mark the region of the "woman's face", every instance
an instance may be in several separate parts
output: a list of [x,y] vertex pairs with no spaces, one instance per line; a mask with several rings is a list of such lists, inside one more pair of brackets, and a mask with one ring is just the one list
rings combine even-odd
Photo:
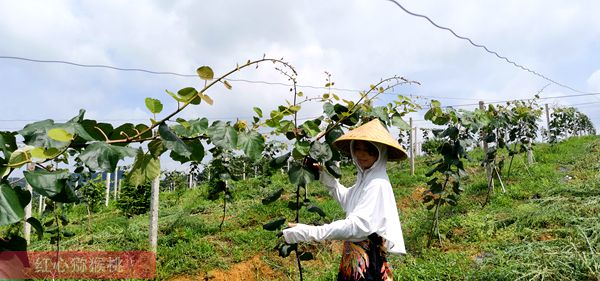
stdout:
[[378,158],[378,151],[376,147],[370,143],[366,141],[362,141],[358,140],[359,141],[354,141],[354,145],[353,150],[354,154],[359,165],[363,170],[369,169],[376,162]]

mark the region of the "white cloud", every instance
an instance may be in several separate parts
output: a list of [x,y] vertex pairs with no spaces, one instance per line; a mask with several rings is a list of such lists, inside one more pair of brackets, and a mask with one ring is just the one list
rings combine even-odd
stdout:
[[[210,65],[218,75],[234,68],[236,64],[267,55],[289,61],[297,69],[299,85],[325,85],[325,71],[331,72],[338,88],[364,89],[381,78],[399,75],[422,82],[422,87],[400,87],[397,93],[459,98],[466,100],[439,99],[445,104],[473,103],[467,99],[500,100],[530,97],[548,82],[513,66],[433,26],[424,19],[410,16],[388,1],[356,0],[335,0],[323,2],[287,1],[116,1],[60,1],[44,2],[24,0],[20,1],[0,1],[0,55],[14,55],[45,59],[69,60],[90,64],[108,64],[124,67],[191,73],[200,65]],[[578,89],[600,91],[600,73],[597,69],[600,20],[595,14],[600,8],[600,2],[590,0],[570,3],[554,0],[484,2],[475,0],[451,1],[401,1],[409,10],[428,15],[435,21],[553,79]],[[0,119],[13,119],[33,116],[38,119],[71,117],[81,108],[86,108],[90,116],[109,119],[142,119],[148,116],[143,101],[145,97],[160,98],[165,104],[165,112],[175,107],[163,90],[175,91],[186,86],[202,87],[198,79],[84,68],[62,65],[39,64],[0,60],[0,93],[4,106]],[[291,98],[287,87],[232,82],[232,92],[218,85],[208,93],[216,101],[214,106],[201,105],[182,112],[182,116],[188,118],[207,116],[236,118],[252,116],[254,105],[266,111]],[[265,63],[258,69],[248,69],[235,74],[230,78],[283,82],[288,81]],[[574,93],[554,85],[547,88],[542,97],[558,91],[562,95]],[[321,95],[323,90],[301,89],[308,95]],[[574,105],[579,99],[562,99],[555,102]],[[588,107],[593,122],[600,123],[599,117]],[[349,98],[355,94],[337,92]],[[313,106],[306,115],[319,110]],[[4,128],[18,125],[3,123]]]
[[597,70],[591,74],[587,80],[588,85],[591,91],[600,92],[600,69]]

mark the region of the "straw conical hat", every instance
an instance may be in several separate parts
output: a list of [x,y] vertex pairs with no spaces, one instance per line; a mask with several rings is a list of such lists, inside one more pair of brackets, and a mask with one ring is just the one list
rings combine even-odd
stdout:
[[388,161],[399,161],[407,158],[406,152],[387,130],[378,119],[375,119],[355,129],[348,132],[334,141],[333,145],[341,151],[350,155],[350,145],[352,140],[362,140],[380,143],[388,146]]

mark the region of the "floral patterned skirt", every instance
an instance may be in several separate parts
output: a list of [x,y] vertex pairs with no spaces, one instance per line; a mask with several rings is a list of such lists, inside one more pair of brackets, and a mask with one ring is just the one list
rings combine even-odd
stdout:
[[338,275],[338,281],[378,280],[389,281],[393,280],[391,269],[387,261],[385,248],[383,239],[375,233],[369,236],[367,240],[356,242],[345,241],[343,247],[342,259],[340,265]]

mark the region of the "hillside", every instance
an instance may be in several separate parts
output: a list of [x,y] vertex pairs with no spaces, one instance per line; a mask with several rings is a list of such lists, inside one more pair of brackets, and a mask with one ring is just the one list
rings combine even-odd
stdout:
[[[432,214],[421,204],[421,194],[425,189],[426,157],[417,158],[416,176],[409,177],[407,163],[389,164],[389,171],[401,217],[408,255],[390,257],[396,280],[455,280],[459,279],[482,280],[600,280],[600,138],[596,136],[569,139],[555,146],[540,144],[534,148],[536,163],[528,167],[525,154],[516,156],[510,178],[503,177],[506,193],[497,186],[490,203],[482,208],[487,192],[484,172],[480,165],[481,151],[470,152],[472,161],[468,163],[465,190],[457,207],[442,207],[440,227],[443,243],[427,249],[426,245]],[[228,203],[223,229],[219,230],[222,212],[222,201],[208,201],[205,185],[188,191],[161,193],[157,271],[159,279],[180,280],[298,280],[295,258],[279,258],[274,248],[277,242],[276,233],[263,230],[262,223],[281,216],[294,218],[284,199],[268,205],[260,204],[263,197],[281,187],[285,188],[284,198],[293,192],[284,174],[276,174],[268,189],[257,188],[259,179],[251,179],[234,183],[232,202]],[[70,211],[71,224],[67,228],[76,235],[61,242],[62,249],[81,250],[142,250],[147,248],[148,216],[144,215],[128,218],[112,205],[89,218],[84,206],[74,206]],[[313,250],[316,259],[303,262],[305,280],[335,280],[340,257],[340,241],[304,245]],[[309,186],[309,198],[324,210],[328,221],[343,218],[343,211],[330,198],[323,187],[316,183]],[[30,250],[53,250],[47,241],[40,242],[34,238]],[[344,168],[343,183],[353,182],[352,167]],[[302,217],[308,224],[320,217],[303,209]]]

